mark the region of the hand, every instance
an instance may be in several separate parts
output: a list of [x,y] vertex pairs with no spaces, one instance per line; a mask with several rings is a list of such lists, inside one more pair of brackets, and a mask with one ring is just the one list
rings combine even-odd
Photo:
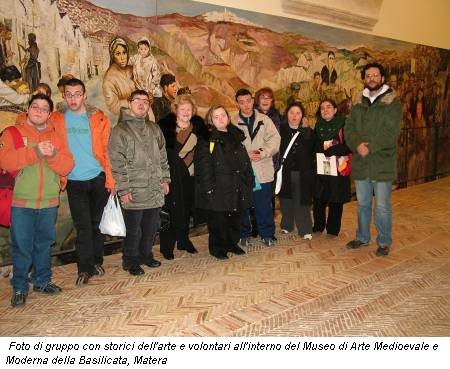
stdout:
[[357,151],[360,156],[365,157],[369,154],[369,146],[368,148],[369,143],[367,142],[363,142],[359,144],[357,148]]
[[42,141],[37,144],[37,148],[41,156],[46,157],[50,157],[54,156],[55,152],[55,148],[53,144],[49,141]]
[[128,194],[121,196],[120,197],[120,201],[124,204],[126,204],[132,201],[133,201],[132,193],[128,193]]
[[170,190],[169,185],[169,183],[165,182],[162,183],[162,184],[164,195],[167,195],[168,194]]
[[248,152],[250,160],[256,162],[261,160],[261,152],[258,150],[253,150]]
[[116,196],[117,190],[116,188],[115,188],[107,188],[107,190],[110,194],[114,196],[115,194]]

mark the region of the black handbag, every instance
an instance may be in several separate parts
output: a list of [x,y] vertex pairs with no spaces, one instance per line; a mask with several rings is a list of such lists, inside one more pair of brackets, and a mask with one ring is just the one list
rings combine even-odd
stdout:
[[160,224],[159,231],[167,231],[170,227],[170,214],[166,209],[162,208],[161,207],[160,214]]

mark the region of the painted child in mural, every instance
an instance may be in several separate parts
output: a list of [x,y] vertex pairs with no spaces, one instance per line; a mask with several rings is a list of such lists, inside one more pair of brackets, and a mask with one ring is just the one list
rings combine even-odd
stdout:
[[150,96],[161,97],[162,95],[160,84],[161,75],[158,63],[155,57],[152,55],[150,47],[150,41],[146,37],[142,37],[137,41],[138,53],[130,57],[128,64],[133,67],[133,79],[137,89],[145,90]]

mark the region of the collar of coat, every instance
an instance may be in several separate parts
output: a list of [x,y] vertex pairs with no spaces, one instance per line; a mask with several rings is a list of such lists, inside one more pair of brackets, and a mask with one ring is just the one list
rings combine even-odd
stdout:
[[381,92],[371,104],[369,97],[368,99],[368,97],[364,95],[364,91],[359,95],[358,99],[355,103],[355,105],[358,104],[363,104],[363,103],[370,106],[378,102],[388,105],[392,103],[395,99],[397,97],[395,91],[390,87],[386,85],[387,89],[384,89],[384,92]]
[[[89,104],[85,103],[85,106],[86,112],[89,117],[99,112],[103,113],[101,110],[94,106]],[[66,102],[64,102],[61,106],[59,110],[59,112],[63,114],[68,111],[68,106]]]

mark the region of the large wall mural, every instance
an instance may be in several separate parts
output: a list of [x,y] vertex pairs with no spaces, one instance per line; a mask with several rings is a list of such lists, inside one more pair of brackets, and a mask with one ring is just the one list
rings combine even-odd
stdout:
[[[161,92],[156,83],[161,73],[175,74],[179,87],[188,86],[199,106],[200,115],[214,102],[222,104],[235,111],[234,93],[238,88],[246,87],[253,91],[266,86],[275,90],[277,108],[283,111],[289,98],[300,100],[305,106],[310,123],[315,124],[315,113],[322,98],[330,97],[336,100],[343,114],[347,114],[361,89],[360,70],[368,61],[379,61],[387,67],[387,80],[403,101],[404,119],[399,145],[399,187],[410,185],[450,174],[449,122],[450,114],[449,50],[409,43],[347,31],[300,21],[183,0],[146,1],[132,0],[2,0],[0,7],[0,129],[14,122],[17,113],[24,107],[19,95],[33,90],[40,81],[51,85],[55,102],[63,101],[56,86],[61,77],[70,74],[84,80],[88,91],[88,101],[107,112],[114,125],[120,107],[135,87],[145,87],[157,97]],[[148,51],[153,58],[152,77],[145,80],[139,70],[140,59]],[[60,219],[59,242],[66,239],[70,228],[66,208],[63,204]],[[138,40],[148,39],[150,48],[146,51],[138,47]]]

